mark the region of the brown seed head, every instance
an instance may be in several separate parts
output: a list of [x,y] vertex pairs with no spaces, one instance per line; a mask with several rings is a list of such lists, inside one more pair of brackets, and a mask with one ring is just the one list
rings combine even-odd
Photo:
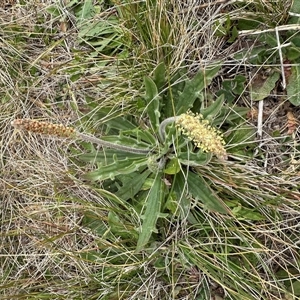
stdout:
[[11,122],[11,125],[18,129],[23,130],[29,131],[35,133],[58,136],[58,137],[71,138],[75,136],[76,135],[76,131],[75,129],[71,127],[67,127],[61,124],[53,124],[48,122],[44,122],[30,119],[16,119]]

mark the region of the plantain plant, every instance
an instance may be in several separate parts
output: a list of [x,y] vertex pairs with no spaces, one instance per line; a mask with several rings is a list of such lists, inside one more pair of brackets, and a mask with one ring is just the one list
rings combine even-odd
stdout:
[[[111,210],[108,216],[108,222],[114,234],[135,239],[136,251],[141,251],[147,245],[154,233],[160,232],[160,221],[172,215],[180,219],[186,219],[190,222],[194,223],[193,211],[191,207],[193,201],[198,201],[200,209],[206,209],[214,213],[229,214],[230,210],[209,185],[201,174],[201,166],[208,164],[214,158],[222,164],[227,160],[224,137],[217,127],[226,120],[232,121],[239,118],[239,114],[230,114],[225,108],[222,94],[208,106],[204,108],[203,93],[218,72],[220,65],[199,71],[192,79],[177,74],[170,80],[166,80],[164,64],[160,64],[153,73],[153,78],[148,77],[144,78],[145,90],[145,96],[141,99],[137,99],[138,108],[143,116],[139,119],[129,116],[119,116],[111,117],[103,126],[107,134],[100,139],[94,136],[78,132],[73,128],[25,119],[19,119],[12,122],[15,127],[37,133],[52,134],[62,137],[69,137],[83,140],[102,147],[93,147],[92,151],[80,155],[80,159],[86,162],[92,162],[97,164],[97,169],[87,174],[85,178],[94,181],[97,186],[99,180],[106,191],[105,196],[116,200],[139,217],[140,223],[126,227],[116,211]],[[107,109],[102,109],[96,114],[96,119],[103,119],[107,113]]]
[[[217,75],[220,65],[199,71],[191,80],[179,72],[169,80],[165,76],[165,64],[161,64],[154,70],[152,78],[144,77],[145,97],[136,100],[142,117],[138,120],[132,116],[111,118],[105,124],[105,129],[108,135],[102,138],[107,142],[125,146],[134,151],[127,151],[111,148],[101,151],[95,148],[92,152],[80,155],[81,159],[87,162],[94,162],[98,164],[98,168],[86,175],[87,180],[100,181],[121,200],[131,204],[140,217],[141,223],[131,235],[136,237],[136,230],[138,234],[136,251],[143,249],[151,239],[154,233],[161,232],[158,228],[160,221],[167,217],[171,214],[181,219],[187,218],[192,223],[191,198],[201,202],[202,209],[207,209],[213,212],[228,214],[229,210],[222,200],[217,196],[201,175],[201,166],[209,163],[212,158],[219,160],[222,165],[227,158],[224,139],[220,131],[216,129],[225,119],[232,120],[240,118],[240,114],[229,114],[224,105],[224,98],[222,94],[208,106],[204,107],[204,92],[212,80]],[[103,110],[98,112],[97,119],[104,119],[107,111]]]

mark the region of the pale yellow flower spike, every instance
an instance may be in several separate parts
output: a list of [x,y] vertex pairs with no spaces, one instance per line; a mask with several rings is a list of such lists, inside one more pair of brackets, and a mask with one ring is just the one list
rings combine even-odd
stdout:
[[176,124],[180,129],[197,147],[201,149],[205,152],[210,152],[216,155],[219,159],[226,160],[227,158],[227,154],[225,148],[224,149],[225,142],[220,131],[210,126],[208,120],[203,120],[203,116],[200,114],[195,114],[191,112],[187,112],[186,114],[183,114],[176,118]]

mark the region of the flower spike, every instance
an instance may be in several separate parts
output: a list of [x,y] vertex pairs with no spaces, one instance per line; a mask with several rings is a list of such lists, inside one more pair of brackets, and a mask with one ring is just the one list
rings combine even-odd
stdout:
[[23,130],[29,131],[35,133],[43,134],[48,135],[52,135],[65,138],[73,138],[76,136],[76,132],[74,128],[65,126],[61,124],[54,124],[52,123],[39,121],[31,119],[16,119],[11,122],[11,125],[18,129]]
[[197,147],[201,149],[205,152],[210,152],[216,155],[220,159],[226,160],[227,156],[225,148],[224,149],[225,142],[221,133],[221,132],[214,128],[210,125],[208,120],[204,120],[202,114],[195,114],[191,112],[187,112],[186,114],[182,114],[176,118],[176,124],[179,128]]

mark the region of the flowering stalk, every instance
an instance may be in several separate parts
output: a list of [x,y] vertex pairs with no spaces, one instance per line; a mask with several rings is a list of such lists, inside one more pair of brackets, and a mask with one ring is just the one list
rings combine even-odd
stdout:
[[115,144],[107,141],[102,140],[93,136],[77,132],[74,128],[65,126],[61,124],[53,124],[48,122],[44,122],[30,119],[16,119],[11,122],[11,125],[18,129],[46,135],[51,135],[64,138],[71,138],[75,139],[76,138],[103,146],[104,147],[108,147],[127,152],[141,154],[148,154],[150,150],[132,148],[127,146]]
[[[178,127],[197,147],[202,149],[205,152],[211,152],[221,159],[227,159],[227,155],[224,146],[225,142],[220,132],[214,128],[210,126],[208,120],[203,120],[203,116],[199,114],[194,114],[191,112],[166,119],[160,124],[159,131],[159,136],[162,143],[165,141],[165,129],[168,124],[174,122]],[[65,138],[71,138],[76,139],[76,138],[103,146],[127,152],[141,154],[149,154],[150,150],[134,148],[109,142],[83,133],[77,132],[74,128],[65,126],[61,124],[55,124],[29,119],[16,119],[11,123],[15,128],[41,134],[52,135]]]

